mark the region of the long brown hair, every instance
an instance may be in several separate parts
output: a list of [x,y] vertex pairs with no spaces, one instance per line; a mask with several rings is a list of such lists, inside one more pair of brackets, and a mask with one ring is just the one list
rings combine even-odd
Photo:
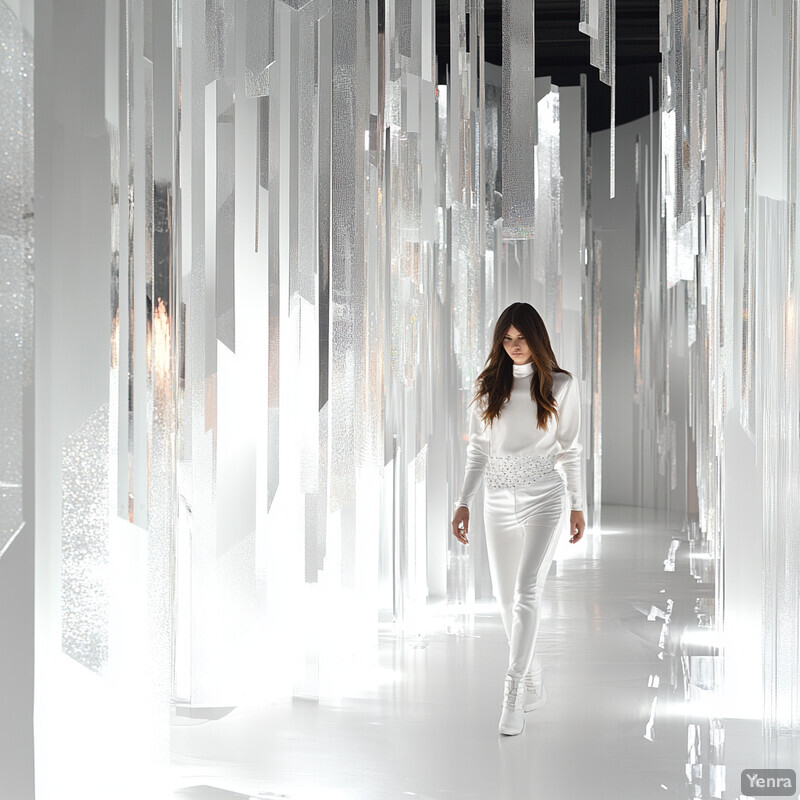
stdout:
[[486,399],[481,416],[485,424],[492,425],[494,420],[500,416],[501,408],[509,399],[513,383],[513,361],[504,348],[504,338],[511,326],[515,327],[524,337],[533,357],[533,370],[530,383],[531,399],[537,403],[537,427],[546,430],[551,414],[558,418],[557,404],[552,393],[553,371],[572,375],[558,366],[544,321],[533,306],[525,302],[514,302],[503,311],[496,322],[491,350],[486,360],[486,366],[476,380],[476,393],[472,403]]

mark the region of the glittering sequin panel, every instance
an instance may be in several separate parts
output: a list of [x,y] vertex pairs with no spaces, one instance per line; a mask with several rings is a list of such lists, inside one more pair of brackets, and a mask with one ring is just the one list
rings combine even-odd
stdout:
[[556,454],[548,456],[493,456],[489,457],[485,478],[486,485],[491,488],[512,488],[528,485],[543,477],[551,474],[554,470]]

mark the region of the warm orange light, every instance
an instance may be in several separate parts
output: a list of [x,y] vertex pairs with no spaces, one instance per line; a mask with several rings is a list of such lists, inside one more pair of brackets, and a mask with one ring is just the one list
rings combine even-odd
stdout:
[[111,345],[111,368],[114,369],[118,367],[119,361],[119,308],[117,308],[112,324]]
[[159,298],[154,310],[152,325],[152,345],[150,351],[154,360],[152,367],[154,379],[167,380],[170,374],[171,357],[169,317],[163,300]]

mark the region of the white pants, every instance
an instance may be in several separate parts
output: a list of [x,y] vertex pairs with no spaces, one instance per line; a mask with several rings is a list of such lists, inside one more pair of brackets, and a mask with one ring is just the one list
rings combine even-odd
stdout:
[[564,532],[568,504],[564,478],[557,470],[540,478],[530,485],[517,488],[484,488],[484,519],[490,572],[494,594],[500,605],[502,619],[510,649],[507,675],[521,679],[530,667],[535,678],[541,674],[541,661],[535,653],[544,584],[558,544],[559,534]]

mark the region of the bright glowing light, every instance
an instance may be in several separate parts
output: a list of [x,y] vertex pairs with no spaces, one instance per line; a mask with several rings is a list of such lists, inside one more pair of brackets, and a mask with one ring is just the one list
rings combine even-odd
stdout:
[[655,715],[658,699],[657,697],[653,697],[651,705],[651,712],[645,729],[644,738],[653,741],[653,729],[655,722]]
[[724,635],[710,629],[694,629],[692,630],[684,630],[681,635],[681,642],[685,645],[695,645],[719,648],[724,647]]
[[152,327],[152,348],[149,353],[152,353],[154,373],[157,378],[165,380],[170,376],[171,354],[170,331],[170,323],[167,311],[163,300],[160,297],[154,309]]
[[760,719],[760,715],[749,710],[734,697],[725,697],[710,692],[705,696],[693,696],[690,701],[678,700],[674,701],[662,700],[658,714],[660,719],[674,719],[683,720],[687,717],[729,718],[744,719]]
[[678,539],[673,539],[670,544],[670,545],[667,557],[664,561],[664,571],[668,571],[675,572],[675,558],[680,542]]
[[647,616],[648,621],[653,621],[657,619],[663,619],[668,621],[671,608],[670,603],[672,602],[668,600],[667,609],[668,610],[664,611],[652,604]]

